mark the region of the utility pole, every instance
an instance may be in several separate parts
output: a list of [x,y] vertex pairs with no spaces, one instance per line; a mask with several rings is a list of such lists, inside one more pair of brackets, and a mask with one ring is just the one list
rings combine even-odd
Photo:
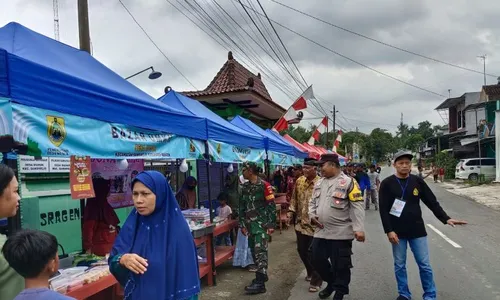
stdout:
[[326,124],[326,128],[325,143],[325,148],[328,149],[328,139],[329,129],[329,125],[328,116],[325,116],[326,120],[327,120]]
[[336,135],[337,137],[336,130],[336,114],[338,111],[337,112],[336,107],[337,106],[333,105],[333,110],[331,111],[333,118],[333,139],[332,148],[335,143]]
[[451,89],[448,89],[449,98],[451,98]]
[[477,57],[483,60],[483,69],[484,81],[484,85],[486,85],[486,59],[487,55],[485,54]]
[[78,0],[78,15],[79,35],[79,39],[80,49],[89,53],[91,53],[90,36],[89,24],[88,5],[88,0]]

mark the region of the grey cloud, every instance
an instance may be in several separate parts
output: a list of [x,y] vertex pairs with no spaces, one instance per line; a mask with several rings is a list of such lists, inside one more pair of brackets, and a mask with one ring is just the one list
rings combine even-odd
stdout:
[[[482,1],[473,4],[468,1],[401,1],[397,0],[375,1],[316,1],[282,0],[282,2],[344,27],[410,50],[474,69],[482,70],[482,64],[475,56],[488,53],[488,72],[500,75],[500,57],[496,52],[500,44],[500,20],[497,16],[500,11],[500,2]],[[437,124],[443,122],[434,109],[443,99],[378,75],[333,54],[281,28],[276,27],[283,40],[308,82],[314,85],[315,92],[325,101],[321,105],[329,112],[334,103],[342,115],[351,120],[346,120],[339,116],[338,123],[349,129],[358,126],[361,131],[368,132],[376,126],[394,130],[403,111],[406,123],[415,124],[425,119]],[[483,83],[482,75],[456,69],[386,47],[344,32],[298,14],[266,0],[260,0],[270,17],[307,36],[352,58],[396,77],[445,95],[452,89],[452,97],[470,91],[478,91]],[[160,97],[166,84],[180,91],[193,89],[148,40],[117,1],[89,0],[91,34],[95,57],[124,77],[152,65],[164,75],[155,81],[148,80],[146,74],[135,77],[130,81],[155,97]],[[227,50],[216,43],[164,0],[139,1],[122,0],[163,51],[197,88],[204,89],[227,59]],[[52,1],[16,0],[7,2],[0,13],[0,25],[14,20],[48,36],[53,37]],[[78,47],[78,34],[76,1],[60,1],[61,41]],[[251,66],[251,70],[260,71],[275,101],[286,107],[293,101],[272,84],[269,73]],[[247,19],[244,23],[230,0],[216,0],[250,33],[253,26]],[[254,45],[259,57],[274,70],[278,68],[260,48]],[[238,61],[246,61],[237,49],[232,49]],[[291,81],[282,71],[274,71],[285,81]],[[197,1],[213,14],[206,3],[211,1]],[[488,83],[495,83],[497,79],[488,77]],[[266,48],[261,38],[256,38]],[[298,97],[298,87],[293,88]],[[314,109],[308,111],[318,115]],[[245,52],[251,53],[244,45]]]

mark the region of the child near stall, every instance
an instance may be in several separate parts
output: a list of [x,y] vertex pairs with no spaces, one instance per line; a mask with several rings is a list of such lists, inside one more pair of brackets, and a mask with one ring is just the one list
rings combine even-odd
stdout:
[[59,267],[58,248],[58,242],[55,236],[49,233],[42,231],[25,229],[27,230],[21,230],[13,234],[5,243],[2,252],[9,265],[19,274],[25,279],[25,289],[13,299],[17,300],[75,300],[75,299],[61,294],[55,291],[49,289],[49,280],[51,276],[57,272]]
[[[219,218],[223,220],[227,220],[231,218],[232,211],[231,206],[227,205],[228,195],[224,192],[219,194],[217,198],[219,202],[220,206],[217,209],[217,214]],[[216,237],[216,243],[218,246],[223,244],[226,246],[232,246],[231,238],[229,232],[227,232],[220,235]]]

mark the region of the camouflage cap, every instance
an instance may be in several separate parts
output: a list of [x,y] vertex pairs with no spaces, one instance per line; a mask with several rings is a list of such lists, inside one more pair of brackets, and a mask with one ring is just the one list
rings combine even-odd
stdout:
[[253,162],[245,162],[242,164],[242,168],[244,169],[248,169],[252,170],[253,173],[258,174],[258,170],[259,168],[257,164]]

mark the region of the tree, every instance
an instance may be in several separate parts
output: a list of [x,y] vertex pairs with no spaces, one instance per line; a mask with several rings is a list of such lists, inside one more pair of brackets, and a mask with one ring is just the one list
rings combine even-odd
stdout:
[[431,137],[434,136],[435,132],[435,131],[432,124],[428,121],[424,121],[419,123],[418,122],[417,133],[418,134],[420,134],[424,140],[426,140]]
[[348,153],[352,153],[352,147],[353,143],[356,143],[363,147],[364,146],[367,135],[363,133],[351,131],[352,132],[349,132],[343,133],[342,137],[342,141],[340,144],[340,148],[344,149],[348,149],[347,150]]
[[364,145],[366,158],[370,160],[374,160],[378,162],[384,160],[388,154],[394,152],[396,149],[394,143],[394,138],[391,133],[384,129],[379,128],[375,128],[366,139]]
[[303,143],[308,141],[312,134],[312,130],[308,130],[301,126],[288,126],[290,127],[281,134],[287,134],[294,139],[300,143]]
[[[417,151],[419,146],[427,139],[437,134],[438,131],[442,130],[441,126],[434,126],[428,121],[418,122],[417,127],[402,123],[398,126],[395,136],[383,128],[375,128],[369,135],[356,131],[344,132],[342,136],[342,141],[338,150],[340,154],[345,155],[352,154],[352,145],[355,143],[359,145],[360,151],[360,155],[368,160],[382,161],[390,154],[395,152],[400,149],[407,149],[413,151]],[[281,133],[288,134],[300,143],[308,142],[315,128],[312,124],[309,129],[296,125]],[[317,144],[331,150],[332,144],[336,137],[336,133],[330,131],[328,135],[325,133],[321,135],[320,140]],[[324,144],[327,136],[326,145]]]

